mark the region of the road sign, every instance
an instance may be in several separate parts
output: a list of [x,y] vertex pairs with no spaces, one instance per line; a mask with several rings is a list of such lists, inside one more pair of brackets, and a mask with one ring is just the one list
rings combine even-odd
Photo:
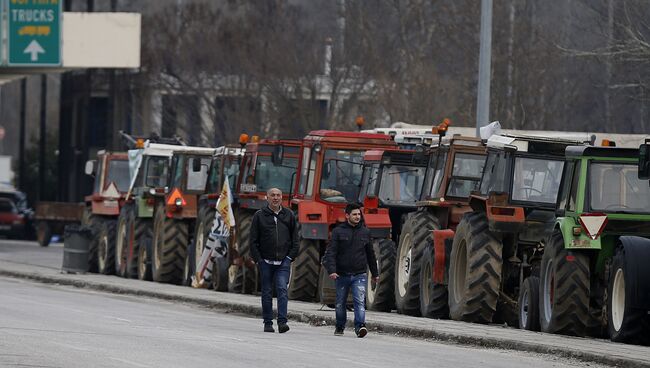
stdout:
[[6,0],[8,4],[7,8],[8,32],[8,49],[7,58],[9,66],[59,66],[61,62],[61,21],[62,1],[58,0]]

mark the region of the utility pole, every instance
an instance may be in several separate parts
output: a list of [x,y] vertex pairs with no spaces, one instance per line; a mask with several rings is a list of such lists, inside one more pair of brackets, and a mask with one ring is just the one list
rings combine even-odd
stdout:
[[47,74],[41,74],[40,118],[40,127],[39,131],[40,135],[39,148],[39,162],[38,197],[39,200],[45,200],[45,186],[46,170],[47,166],[46,161],[46,154],[47,136],[46,132],[47,114]]
[[492,22],[492,0],[481,0],[480,46],[478,82],[476,128],[476,137],[480,136],[479,128],[483,125],[489,123],[490,93],[491,63]]

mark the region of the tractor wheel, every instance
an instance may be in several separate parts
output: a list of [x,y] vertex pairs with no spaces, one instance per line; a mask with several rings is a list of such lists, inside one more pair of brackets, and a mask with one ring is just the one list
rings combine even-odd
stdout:
[[208,236],[211,230],[212,226],[214,222],[215,210],[209,207],[203,207],[199,212],[196,222],[194,240],[193,244],[195,248],[194,251],[195,259],[194,257],[195,273],[196,271],[196,265],[199,264],[208,239]]
[[434,259],[434,249],[432,245],[428,245],[424,251],[421,261],[420,284],[420,305],[421,315],[424,317],[439,319],[449,319],[448,290],[446,285],[434,283],[433,279]]
[[137,215],[134,208],[129,217],[128,229],[129,237],[128,247],[126,250],[126,277],[130,278],[134,278],[138,277],[139,257],[139,251],[142,244],[146,241],[151,242],[152,236],[152,223],[150,219],[137,217]]
[[[636,289],[636,283],[641,281],[625,277],[629,273],[628,269],[629,265],[626,265],[624,249],[619,247],[613,259],[609,278],[607,307],[608,319],[608,327],[610,339],[615,342],[620,342],[646,345],[650,343],[650,317],[645,309],[635,309],[629,304],[630,296]],[[644,260],[639,260],[638,265],[641,265]]]
[[228,291],[232,292],[248,294],[256,291],[257,281],[257,266],[252,269],[247,268],[246,264],[250,257],[250,229],[254,213],[246,210],[240,210],[238,216],[236,224],[237,229],[236,236],[236,249],[241,261],[240,265],[231,264],[228,270]]
[[580,336],[584,336],[591,317],[589,311],[590,277],[589,260],[586,254],[564,249],[564,241],[560,230],[555,230],[551,235],[546,243],[541,263],[539,308],[540,314],[540,328],[544,332]]
[[99,227],[101,224],[102,218],[91,213],[90,208],[86,207],[84,210],[81,221],[82,225],[87,227],[91,229],[93,235],[89,245],[88,254],[88,261],[89,271],[94,273],[98,272],[98,255]]
[[179,284],[182,280],[185,256],[188,240],[188,227],[187,223],[181,220],[172,219],[167,217],[165,206],[161,204],[156,208],[154,216],[152,268],[153,280],[157,282],[170,283]]
[[[50,225],[45,221],[38,221],[36,226],[37,242],[41,247],[45,247],[49,246],[50,240],[52,236],[52,231]],[[91,243],[92,245],[92,240]]]
[[103,220],[98,235],[99,240],[98,243],[98,273],[108,275],[115,273],[115,253],[116,233],[117,221],[113,220]]
[[196,271],[196,267],[197,263],[195,253],[196,255],[196,249],[195,242],[193,242],[188,245],[184,262],[183,277],[181,285],[186,286],[192,286],[192,277]]
[[318,240],[300,238],[299,253],[295,260],[291,263],[291,267],[288,291],[289,298],[293,300],[312,301],[316,298],[318,290],[318,279],[320,270],[319,255],[319,244]]
[[143,241],[138,244],[137,269],[137,276],[139,280],[152,281],[152,238],[143,238]]
[[519,328],[527,330],[536,331],[540,331],[539,312],[539,291],[540,279],[536,276],[530,276],[525,279],[519,291],[518,304],[518,318]]
[[454,238],[450,258],[449,283],[448,287],[449,299],[450,317],[455,320],[485,324],[492,322],[496,309],[500,290],[502,266],[502,243],[493,236],[488,229],[488,221],[483,213],[475,212],[465,215],[459,224]]
[[126,277],[127,272],[126,267],[127,251],[129,247],[130,233],[130,225],[132,222],[130,218],[132,214],[131,212],[130,205],[126,205],[121,208],[117,223],[117,235],[115,245],[115,270],[117,276]]
[[212,286],[215,291],[228,291],[228,257],[216,257],[213,262],[212,277]]
[[395,270],[395,305],[398,313],[416,316],[420,316],[420,303],[419,299],[420,293],[420,270],[422,253],[426,245],[426,239],[431,236],[431,231],[435,229],[439,229],[437,218],[425,209],[409,214],[405,222],[400,238],[399,246],[397,250],[397,256]]
[[369,285],[367,295],[367,308],[371,310],[389,312],[393,309],[395,304],[394,293],[394,286],[396,250],[395,243],[389,239],[374,239],[373,244],[374,252],[377,259],[377,266],[379,273],[379,282],[375,283],[372,280],[372,275],[368,272]]

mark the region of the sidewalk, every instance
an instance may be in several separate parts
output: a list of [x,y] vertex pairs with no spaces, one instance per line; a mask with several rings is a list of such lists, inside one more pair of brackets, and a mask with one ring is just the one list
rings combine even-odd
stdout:
[[[434,339],[438,341],[485,347],[489,347],[550,354],[623,367],[650,367],[650,347],[611,343],[605,340],[586,339],[539,333],[491,325],[491,326],[444,320],[436,320],[405,316],[394,313],[383,313],[368,311],[366,315],[367,325],[371,331],[377,331],[405,336]],[[194,304],[226,311],[261,316],[261,304],[258,296],[236,294],[194,289],[178,286],[92,274],[65,274],[55,269],[0,260],[0,276],[27,279],[39,282],[66,285],[120,294],[136,295]],[[335,321],[334,311],[326,307],[322,309],[319,304],[294,301],[289,302],[289,319],[316,325],[334,325]]]

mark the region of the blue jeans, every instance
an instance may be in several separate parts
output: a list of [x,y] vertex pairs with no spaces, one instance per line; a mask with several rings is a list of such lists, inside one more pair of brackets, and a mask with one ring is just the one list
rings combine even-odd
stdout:
[[365,301],[367,282],[367,273],[361,273],[363,274],[339,276],[336,280],[336,328],[344,329],[347,320],[346,307],[349,290],[352,290],[354,309],[354,320],[355,330],[358,330],[365,322]]
[[258,266],[260,271],[261,289],[262,312],[264,324],[272,324],[273,318],[272,288],[275,282],[277,301],[277,309],[278,313],[277,320],[278,324],[283,324],[287,323],[288,294],[287,289],[290,272],[290,260],[286,257],[279,266],[269,264],[262,260],[259,261]]

